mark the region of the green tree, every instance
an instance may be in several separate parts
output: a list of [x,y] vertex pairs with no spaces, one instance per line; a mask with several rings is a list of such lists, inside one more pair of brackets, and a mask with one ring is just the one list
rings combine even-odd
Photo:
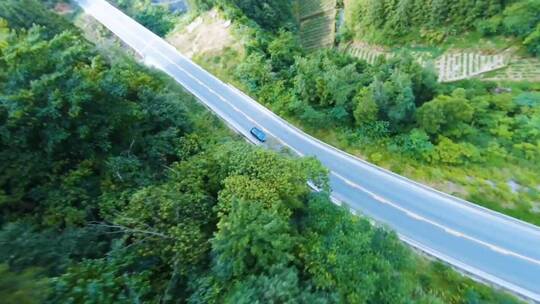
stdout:
[[[367,82],[363,76],[365,66],[359,62],[352,60],[349,56],[335,51],[329,50],[320,52],[308,57],[298,58],[294,67],[296,74],[292,81],[293,83],[293,91],[299,101],[307,105],[303,107],[304,113],[313,117],[323,114],[324,124],[337,125],[351,125],[354,120],[353,111],[356,106],[352,101],[356,93],[359,86],[363,83]],[[312,125],[316,125],[316,120],[314,120]]]
[[12,222],[2,227],[0,231],[0,259],[9,265],[10,269],[14,271],[19,272],[32,268],[38,268],[42,274],[53,276],[63,273],[70,264],[78,262],[83,259],[100,257],[110,249],[110,238],[101,230],[89,227],[81,228],[71,228],[62,230],[56,229],[43,229],[40,227],[32,224],[28,221],[21,221],[17,222]]
[[135,14],[134,17],[136,20],[156,34],[163,37],[172,30],[174,29],[175,25],[174,19],[170,17],[168,9],[162,6],[148,5],[147,8]]
[[[294,64],[296,57],[302,55],[302,50],[299,42],[297,37],[291,32],[282,30],[275,39],[272,40],[268,46],[268,52],[270,57],[271,63],[273,70],[277,72],[282,71],[286,71],[290,69]],[[285,76],[289,76],[286,73]]]
[[534,31],[540,21],[540,3],[535,0],[524,0],[522,1],[516,1],[506,8],[503,13],[503,24],[504,30],[508,33],[522,37],[526,36]]
[[212,250],[215,256],[214,269],[218,276],[227,280],[232,280],[236,278],[242,278],[250,274],[260,274],[268,270],[274,265],[287,265],[293,262],[295,258],[292,251],[295,243],[295,237],[287,218],[283,218],[276,210],[266,208],[261,202],[248,202],[236,201],[232,204],[230,213],[223,217],[218,224],[218,232],[212,240]]
[[213,7],[216,3],[216,1],[214,0],[190,0],[190,3],[194,5],[195,8],[201,11],[205,11],[208,10]]
[[428,134],[423,130],[415,128],[411,130],[408,134],[405,134],[395,137],[393,143],[396,146],[391,147],[408,156],[414,159],[423,160],[425,161],[430,160],[434,147],[432,143]]
[[50,38],[55,35],[67,29],[69,25],[67,21],[58,15],[49,13],[40,1],[36,0],[5,0],[0,3],[0,19],[3,19],[7,21],[12,29],[29,29],[34,25],[38,25],[43,27],[42,31]]
[[256,92],[265,85],[274,80],[272,73],[272,67],[271,63],[266,60],[264,56],[258,53],[252,53],[236,68],[235,73],[238,79],[244,83],[251,92]]
[[452,96],[439,96],[432,101],[424,104],[417,112],[417,120],[421,128],[431,135],[444,134],[458,138],[467,133],[468,125],[472,120],[474,113],[474,108],[470,105],[470,101],[466,98],[464,90],[458,89],[452,93]]
[[336,208],[328,203],[328,198],[322,195],[313,195],[309,202],[307,214],[302,223],[302,235],[307,239],[301,247],[300,255],[303,259],[306,266],[306,272],[310,274],[317,289],[335,292],[338,297],[337,302],[350,303],[405,303],[409,292],[408,287],[398,273],[410,264],[409,257],[399,243],[395,236],[383,230],[372,228],[371,224],[365,220],[357,218],[344,209]]
[[290,1],[284,0],[219,0],[222,5],[227,6],[231,6],[240,10],[246,16],[254,21],[264,29],[275,31],[283,27],[290,27],[293,22],[293,18]]
[[357,104],[354,114],[355,120],[357,125],[361,125],[373,123],[378,119],[379,111],[377,104],[373,98],[373,96],[370,92],[368,88],[364,88],[356,95],[355,100]]
[[47,288],[47,282],[44,278],[40,278],[36,270],[29,269],[18,273],[10,271],[8,266],[4,264],[0,264],[0,297],[2,298],[2,302],[8,304],[27,304],[42,303],[46,298],[49,291]]
[[303,286],[302,281],[298,272],[294,267],[286,267],[281,265],[277,265],[271,267],[267,274],[255,275],[248,276],[245,280],[236,283],[228,296],[224,299],[224,303],[241,303],[248,304],[257,302],[270,303],[312,303],[316,304],[329,302],[324,293],[316,293],[310,290],[309,286]]
[[139,303],[143,302],[154,303],[159,303],[151,295],[157,291],[152,290],[152,281],[156,282],[151,270],[144,269],[145,264],[139,265],[135,265],[134,256],[125,253],[121,256],[105,259],[86,260],[71,267],[68,271],[58,278],[53,279],[53,287],[52,294],[50,298],[50,303],[90,303],[94,304],[103,303],[107,304],[120,303]]
[[1,49],[6,47],[7,45],[7,41],[9,34],[9,30],[8,26],[7,21],[0,18],[0,52],[1,50]]
[[214,204],[212,197],[207,194],[202,185],[193,179],[187,179],[186,175],[183,180],[170,179],[166,184],[144,188],[133,194],[127,206],[118,211],[118,215],[112,220],[113,224],[103,226],[112,228],[124,233],[133,243],[137,243],[140,250],[146,255],[156,256],[172,266],[179,267],[182,275],[187,275],[189,271],[198,268],[205,258],[209,248],[207,241],[210,237],[215,223],[215,218],[212,208]]
[[[95,178],[102,170],[101,161],[113,155],[127,154],[130,159],[144,160],[144,168],[150,173],[158,174],[164,170],[164,165],[177,160],[181,142],[177,140],[188,131],[191,124],[182,105],[178,103],[178,95],[169,95],[157,93],[159,81],[129,62],[121,62],[111,69],[102,58],[95,55],[88,43],[82,42],[76,34],[64,32],[49,40],[42,28],[35,27],[12,37],[8,40],[9,46],[1,50],[3,55],[0,59],[0,79],[11,79],[0,84],[0,148],[0,167],[5,174],[0,178],[0,186],[5,197],[2,207],[14,211],[34,210],[47,215],[42,219],[50,225],[80,225],[86,220],[95,219],[96,209],[95,200],[100,194],[99,178]],[[49,60],[42,60],[44,55]]]
[[[156,5],[150,0],[111,0],[122,10],[144,26],[156,34],[163,37],[172,30],[175,28],[175,14],[169,11],[167,7],[160,5]],[[205,8],[210,2],[204,0],[195,2],[200,7]]]
[[526,37],[523,43],[527,48],[530,53],[540,57],[540,22],[539,22],[535,30]]
[[389,121],[391,126],[395,129],[411,121],[412,118],[416,109],[414,96],[412,88],[412,83],[408,75],[400,72],[397,72],[392,74],[388,80],[384,81],[376,78],[370,86],[371,96],[379,108],[379,119]]
[[468,162],[475,161],[478,159],[479,152],[474,146],[468,143],[457,143],[446,137],[440,136],[438,139],[438,143],[435,148],[432,161],[435,162],[440,162],[451,165],[459,165],[464,164]]

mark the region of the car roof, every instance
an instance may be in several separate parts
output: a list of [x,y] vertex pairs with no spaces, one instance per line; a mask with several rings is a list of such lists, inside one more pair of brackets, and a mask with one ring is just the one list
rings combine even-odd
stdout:
[[266,136],[266,135],[263,131],[256,127],[254,127],[253,129],[252,127],[252,131],[254,134],[255,132],[257,136],[265,138]]

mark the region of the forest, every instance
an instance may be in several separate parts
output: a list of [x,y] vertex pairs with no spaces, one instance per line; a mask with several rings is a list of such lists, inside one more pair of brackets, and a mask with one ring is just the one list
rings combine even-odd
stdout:
[[146,1],[124,0],[115,0],[111,2],[124,11],[133,18],[159,36],[163,36],[174,29],[179,14],[171,13],[168,9],[163,6],[151,5]]
[[456,1],[434,0],[359,0],[352,2],[352,17],[348,22],[348,29],[343,29],[351,35],[357,35],[376,43],[389,44],[400,43],[418,40],[434,44],[440,43],[449,37],[460,35],[465,31],[475,30],[485,36],[503,35],[517,38],[532,55],[540,56],[540,0],[462,0]]
[[[289,32],[282,32],[274,37],[256,37],[248,47],[248,55],[235,72],[235,76],[247,91],[276,112],[295,121],[314,134],[322,134],[326,131],[337,133],[338,145],[361,149],[374,162],[381,161],[386,150],[397,163],[404,159],[416,167],[478,168],[479,172],[487,168],[503,168],[512,163],[516,169],[511,169],[523,185],[535,189],[538,177],[540,158],[540,86],[536,84],[512,84],[512,89],[500,89],[496,83],[473,80],[445,85],[438,84],[436,75],[428,69],[422,68],[410,55],[404,54],[388,60],[382,59],[374,65],[370,65],[337,50],[325,50],[308,54],[303,53],[295,36]],[[495,193],[476,193],[473,201],[538,224],[540,220],[527,203],[538,200],[540,193],[534,190],[515,198],[504,195],[505,200],[523,203],[515,209],[505,211],[496,204],[502,198]],[[393,167],[393,171],[401,171],[400,167]]]
[[[9,0],[0,3],[0,261],[0,297],[3,303],[397,303],[518,303],[514,298],[466,278],[443,265],[426,260],[405,247],[394,233],[331,203],[329,198],[327,172],[316,159],[296,157],[251,146],[230,131],[168,77],[142,66],[128,56],[108,61],[69,21],[49,10],[55,1]],[[305,121],[340,117],[346,124],[371,125],[389,130],[412,123],[407,117],[408,111],[426,112],[417,131],[421,142],[427,143],[436,129],[445,129],[447,139],[457,134],[430,112],[449,111],[472,95],[458,88],[429,102],[434,93],[431,77],[406,60],[381,64],[379,84],[372,84],[366,72],[369,68],[361,62],[349,63],[350,58],[322,53],[314,57],[298,57],[291,62],[290,52],[300,52],[289,33],[282,32],[268,45],[266,39],[255,40],[249,61],[240,68],[250,75],[257,75],[250,84],[262,96],[287,96],[293,100],[302,95],[301,86],[318,93],[309,103],[280,104],[284,111],[304,110]],[[536,110],[534,97],[524,96],[519,107],[509,105],[508,99],[485,100],[485,108],[471,109],[465,114],[455,112],[455,120],[465,125],[490,106],[525,117]],[[352,87],[337,91],[309,74],[320,69],[336,70],[341,77],[327,76],[337,84],[355,80],[366,85],[359,91]],[[379,86],[408,104],[380,103]],[[299,86],[292,92],[289,84],[277,78],[274,86],[267,83],[268,76],[285,78],[289,74]],[[345,101],[349,95],[368,106],[353,106]],[[315,194],[307,185],[308,180],[324,190]],[[292,63],[304,72],[298,74],[286,68]],[[392,71],[396,64],[404,67],[402,74]],[[422,101],[411,101],[411,95],[422,96]],[[371,121],[361,118],[363,112],[370,113]]]
[[[381,57],[373,64],[369,64],[342,51],[339,47],[307,53],[302,47],[295,27],[267,28],[255,20],[247,21],[234,15],[227,15],[235,20],[245,37],[245,54],[224,54],[198,62],[217,75],[226,75],[227,79],[283,117],[319,139],[391,170],[486,207],[538,225],[540,221],[540,189],[538,185],[540,166],[540,82],[496,82],[473,79],[443,84],[438,82],[436,72],[430,67],[421,66],[415,59],[413,54],[403,51],[388,59]],[[516,28],[528,23],[531,30],[539,22],[529,4],[535,6],[535,1],[520,1],[497,5],[497,1],[467,1],[479,5],[477,9],[469,9],[470,13],[477,12],[467,24],[457,24],[460,13],[451,8],[454,2],[445,1],[449,14],[444,24],[439,24],[438,28],[467,28],[503,15],[508,25],[514,19]],[[214,62],[233,60],[226,65],[231,68],[222,71]],[[350,1],[362,4],[376,2]],[[392,12],[386,12],[384,16],[392,16]],[[295,24],[292,20],[283,24]]]
[[[275,31],[281,28],[294,28],[294,23],[293,14],[290,0],[186,0],[192,6],[194,11],[203,11],[208,10],[214,7],[218,7],[226,12],[230,17],[243,22],[250,23],[254,26],[260,26],[271,31]],[[176,20],[179,16],[168,11],[166,7],[151,5],[149,0],[111,0],[115,5],[140,23],[144,25],[156,34],[163,37],[174,29]]]

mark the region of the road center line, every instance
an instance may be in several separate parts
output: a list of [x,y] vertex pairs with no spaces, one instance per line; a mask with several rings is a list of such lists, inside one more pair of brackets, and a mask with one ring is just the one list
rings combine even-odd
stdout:
[[[334,171],[329,172],[350,186],[359,190],[367,194],[377,201],[381,203],[387,204],[396,209],[404,213],[408,216],[417,220],[425,222],[442,230],[449,234],[469,240],[486,247],[501,254],[510,255],[515,257],[535,264],[540,265],[540,261],[505,249],[449,228],[432,220],[427,219],[380,196],[353,182],[342,176]],[[155,48],[153,44],[142,40],[138,37],[132,35],[128,32],[124,33],[130,36],[145,46],[143,50],[151,49],[156,53],[173,65],[194,81],[214,95],[226,103],[232,108],[250,121],[255,122],[252,118],[232,104],[221,95],[194,76],[159,50]],[[263,127],[260,127],[266,132],[299,155],[304,156],[300,152]],[[188,90],[193,93],[195,90],[188,85],[183,83],[183,87],[190,88]],[[182,81],[177,79],[178,83]],[[141,56],[146,57],[143,53]],[[160,69],[165,70],[162,66]],[[344,158],[341,154],[339,157]],[[235,128],[239,128],[237,124]],[[162,41],[158,40],[159,42],[163,43]]]
[[500,247],[468,235],[445,226],[434,221],[421,216],[386,199],[382,199],[376,194],[361,186],[350,181],[336,172],[332,171],[331,174],[342,180],[346,183],[359,190],[371,196],[373,199],[385,204],[387,204],[396,209],[404,213],[408,216],[416,220],[425,222],[442,230],[449,234],[454,236],[463,238],[474,242],[486,247],[496,252],[506,255],[510,255],[527,261],[535,264],[540,265],[540,261]]

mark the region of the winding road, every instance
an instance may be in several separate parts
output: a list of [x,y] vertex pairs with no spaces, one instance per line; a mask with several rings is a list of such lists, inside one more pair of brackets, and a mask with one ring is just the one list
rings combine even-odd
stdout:
[[299,130],[235,88],[221,81],[191,61],[166,42],[104,0],[76,0],[81,7],[137,52],[146,63],[168,74],[238,132],[250,138],[249,130],[256,125],[273,138],[301,156],[316,156],[331,172],[330,178],[333,198],[337,203],[342,202],[349,206],[353,212],[358,212],[394,229],[403,241],[428,254],[449,264],[472,277],[501,287],[531,301],[540,302],[540,228],[492,211],[435,190],[375,166],[321,142]]

